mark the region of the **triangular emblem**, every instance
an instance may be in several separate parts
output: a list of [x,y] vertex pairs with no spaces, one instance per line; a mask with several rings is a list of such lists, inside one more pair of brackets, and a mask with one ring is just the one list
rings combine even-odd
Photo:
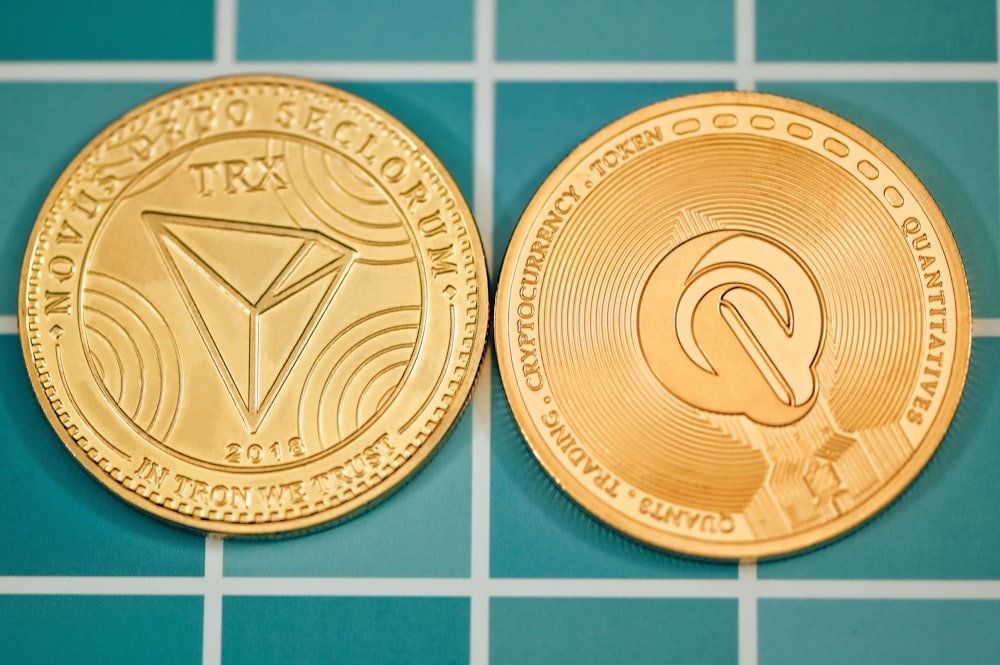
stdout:
[[356,257],[356,251],[316,231],[247,222],[146,211],[141,216],[151,230],[169,272],[249,432],[255,433]]

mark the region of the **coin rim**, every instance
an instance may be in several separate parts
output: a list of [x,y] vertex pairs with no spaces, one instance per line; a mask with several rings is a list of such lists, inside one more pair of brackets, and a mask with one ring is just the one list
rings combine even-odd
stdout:
[[[815,547],[845,535],[868,522],[901,495],[926,466],[943,439],[953,419],[965,386],[971,350],[972,309],[967,278],[959,249],[945,217],[922,181],[896,154],[869,133],[843,117],[806,102],[767,93],[736,91],[717,91],[681,96],[648,105],[622,116],[586,138],[563,159],[538,187],[517,223],[507,247],[497,284],[493,326],[498,368],[504,391],[525,444],[555,484],[584,510],[618,533],[652,546],[699,558],[752,560],[785,556]],[[595,148],[636,124],[677,111],[718,105],[758,106],[793,113],[825,125],[859,143],[881,161],[908,187],[937,233],[954,284],[956,313],[956,339],[952,375],[934,419],[912,455],[883,486],[852,510],[817,527],[768,540],[727,543],[687,537],[656,529],[600,500],[559,461],[537,429],[524,401],[514,371],[508,326],[516,263],[533,227],[552,191],[562,184]]]
[[[32,225],[22,262],[18,291],[18,333],[27,374],[37,401],[57,437],[92,479],[131,506],[176,526],[223,536],[265,536],[298,535],[331,527],[358,516],[379,504],[411,480],[440,448],[443,441],[461,418],[469,404],[483,364],[491,314],[486,257],[479,228],[462,192],[447,169],[421,138],[404,123],[375,103],[341,88],[304,78],[277,74],[240,74],[215,77],[172,88],[131,108],[109,123],[79,150],[51,187]],[[466,226],[477,273],[476,284],[479,312],[468,369],[455,393],[451,420],[444,420],[407,460],[402,467],[365,492],[342,503],[308,515],[262,522],[236,523],[191,516],[158,504],[128,489],[102,470],[70,436],[56,414],[42,386],[32,357],[27,325],[27,283],[39,234],[57,199],[86,158],[124,124],[179,96],[238,85],[269,85],[308,89],[325,97],[339,95],[372,112],[414,144],[418,153],[426,157],[453,198]],[[331,516],[327,515],[357,501],[363,497],[363,501],[344,512]]]

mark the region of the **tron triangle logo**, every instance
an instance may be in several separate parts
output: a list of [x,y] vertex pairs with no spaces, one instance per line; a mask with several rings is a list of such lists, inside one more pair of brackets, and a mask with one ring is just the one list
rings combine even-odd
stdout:
[[231,220],[198,217],[147,211],[141,216],[151,230],[173,281],[249,432],[256,432],[356,257],[356,251],[316,231]]

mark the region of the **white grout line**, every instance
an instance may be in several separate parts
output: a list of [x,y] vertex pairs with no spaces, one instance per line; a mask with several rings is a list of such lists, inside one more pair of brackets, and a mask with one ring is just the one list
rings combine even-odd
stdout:
[[214,31],[214,66],[229,68],[236,60],[236,36],[237,0],[215,0]]
[[[472,504],[471,508],[470,633],[469,665],[489,665],[490,582],[490,528],[491,382],[489,349],[482,364],[472,407],[473,427],[471,474]],[[475,4],[475,52],[473,161],[474,167],[473,182],[474,213],[488,264],[492,256],[493,234],[495,110],[495,80],[492,75],[492,66],[495,60],[495,26],[496,8],[494,0],[477,0]]]
[[751,91],[756,88],[755,67],[755,0],[736,0],[734,7],[735,53],[736,74],[735,79],[736,87],[740,90]]
[[174,577],[82,576],[0,576],[0,595],[106,595],[193,596],[201,596],[204,592],[204,577]]
[[[492,597],[561,598],[748,598],[747,588],[753,584],[752,595],[758,599],[955,600],[979,600],[1000,601],[1000,580],[878,580],[828,579],[818,580],[753,578],[750,571],[742,570],[739,579],[573,579],[491,578],[488,591]],[[356,596],[391,597],[470,597],[476,593],[475,581],[465,578],[428,578],[220,577],[211,581],[206,577],[138,577],[0,576],[0,595],[72,595],[231,596],[345,597]]]
[[490,509],[491,401],[491,389],[490,358],[488,350],[482,365],[473,404],[472,479],[470,618],[470,665],[487,665],[489,661],[489,608],[492,585],[490,577]]
[[972,337],[996,337],[1000,336],[1000,318],[974,318],[972,321]]
[[[221,60],[210,62],[82,62],[68,61],[32,62],[8,62],[0,64],[0,82],[84,81],[89,82],[118,81],[184,81],[210,78],[228,74],[278,72],[325,80],[378,81],[428,80],[443,81],[470,81],[487,74],[495,80],[538,81],[730,81],[739,79],[744,67],[740,62],[509,62],[496,63],[462,62],[243,61],[230,63]],[[753,64],[756,80],[798,81],[997,81],[1000,71],[998,63],[908,62],[769,62]]]
[[201,592],[204,598],[202,665],[220,665],[222,657],[222,611],[224,542],[220,537],[208,536],[205,541],[204,577]]
[[738,574],[738,665],[756,665],[758,661],[758,629],[757,608],[758,600],[757,577],[757,562],[739,563]]
[[0,317],[0,334],[18,334],[17,317],[13,315],[4,315]]

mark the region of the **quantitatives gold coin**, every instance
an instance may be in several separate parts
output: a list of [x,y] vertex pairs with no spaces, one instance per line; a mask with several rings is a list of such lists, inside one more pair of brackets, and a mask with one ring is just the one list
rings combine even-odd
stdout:
[[604,128],[572,152],[539,188],[514,233],[499,280],[495,322],[499,370],[517,422],[541,465],[572,498],[610,526],[650,544],[695,556],[750,559],[783,554],[818,544],[855,527],[892,501],[925,465],[942,438],[959,401],[967,370],[971,342],[968,286],[956,244],[938,207],[914,174],[880,142],[846,120],[805,103],[763,94],[722,92],[673,99],[637,111]]
[[60,177],[39,214],[28,244],[18,299],[22,348],[37,398],[65,446],[97,480],[133,505],[181,525],[226,534],[266,534],[316,526],[358,511],[399,485],[427,459],[466,405],[482,357],[488,316],[485,258],[472,216],[453,180],[430,150],[397,120],[364,99],[324,85],[282,76],[245,76],[212,80],[175,90],[129,111],[89,143]]

